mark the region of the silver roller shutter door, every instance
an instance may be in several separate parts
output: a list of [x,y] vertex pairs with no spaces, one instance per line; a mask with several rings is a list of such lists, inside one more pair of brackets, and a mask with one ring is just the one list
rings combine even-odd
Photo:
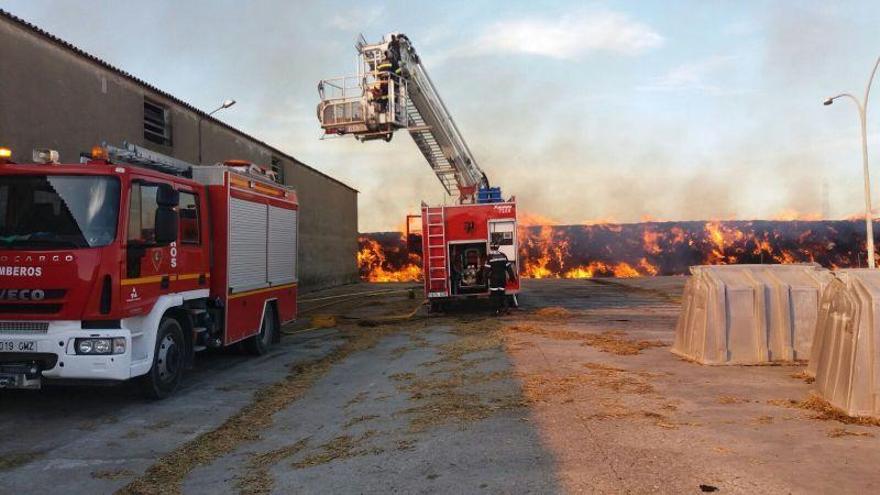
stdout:
[[268,280],[271,285],[279,285],[296,281],[297,257],[297,226],[298,214],[297,210],[292,210],[269,206],[268,212],[270,229],[268,243]]
[[266,247],[268,215],[267,210],[267,205],[249,202],[235,198],[230,198],[229,241],[229,285],[232,293],[267,287],[267,252]]

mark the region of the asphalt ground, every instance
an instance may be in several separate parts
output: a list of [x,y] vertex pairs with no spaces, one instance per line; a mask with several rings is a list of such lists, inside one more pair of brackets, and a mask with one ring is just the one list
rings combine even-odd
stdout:
[[359,284],[302,296],[302,320],[284,330],[290,333],[269,355],[255,358],[233,351],[200,356],[176,396],[164,401],[148,403],[131,387],[53,387],[38,391],[0,392],[0,493],[339,493],[791,493],[876,492],[880,486],[880,428],[842,423],[797,406],[810,395],[810,385],[797,376],[804,366],[709,367],[687,362],[670,353],[683,276],[630,280],[525,280],[521,309],[497,319],[477,302],[431,317],[419,305],[418,287],[402,284]]

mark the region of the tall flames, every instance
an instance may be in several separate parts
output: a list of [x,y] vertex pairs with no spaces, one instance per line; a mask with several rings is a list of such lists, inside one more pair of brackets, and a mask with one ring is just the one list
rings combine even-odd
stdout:
[[[648,222],[629,224],[602,223],[586,225],[524,225],[519,228],[519,261],[521,275],[528,278],[564,278],[629,277],[683,274],[693,265],[709,264],[780,263],[815,262],[830,268],[865,266],[864,223],[857,220],[831,221],[803,220]],[[406,253],[405,241],[399,233],[362,234],[358,259],[362,279],[372,281],[410,281],[420,279],[420,258]]]
[[357,256],[357,262],[360,276],[362,280],[372,282],[404,282],[417,281],[421,279],[420,257],[407,252],[404,235],[396,232],[382,233],[364,234],[359,237],[359,250]]

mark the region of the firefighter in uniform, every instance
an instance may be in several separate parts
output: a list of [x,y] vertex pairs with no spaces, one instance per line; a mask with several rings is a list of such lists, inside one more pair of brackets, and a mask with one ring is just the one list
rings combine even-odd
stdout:
[[485,267],[489,273],[489,281],[490,299],[492,300],[496,315],[500,315],[507,312],[507,297],[505,290],[508,280],[515,280],[516,276],[512,267],[512,264],[504,253],[499,250],[498,244],[491,244],[490,251]]
[[388,110],[389,86],[391,74],[395,71],[395,65],[387,52],[383,58],[376,67],[378,82],[377,80],[379,90],[377,100],[379,103],[381,112],[384,113]]
[[[372,89],[372,94],[373,100],[378,104],[378,112],[383,114],[389,112],[389,94],[392,74],[399,75],[400,69],[396,59],[392,57],[390,51],[386,51],[383,58],[375,67],[377,79]],[[390,132],[384,135],[385,141],[390,141],[393,134]]]

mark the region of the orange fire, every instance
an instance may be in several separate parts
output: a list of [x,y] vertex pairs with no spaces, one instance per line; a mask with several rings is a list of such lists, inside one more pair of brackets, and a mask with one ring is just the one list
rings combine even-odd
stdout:
[[[864,265],[864,232],[858,222],[801,220],[787,221],[713,221],[702,222],[648,222],[633,224],[608,224],[537,226],[522,226],[519,232],[521,272],[525,278],[545,278],[635,277],[687,273],[689,266],[707,264],[771,263],[776,264],[815,262],[831,267]],[[799,218],[808,218],[812,215],[790,215]]]
[[[561,225],[547,218],[522,214],[518,234],[518,271],[524,278],[555,278],[636,277],[687,273],[689,266],[711,264],[767,264],[815,262],[828,267],[856,267],[865,265],[864,223],[858,220],[825,221],[797,220],[792,221],[764,220],[745,221],[727,220],[668,222],[649,222],[630,224]],[[369,281],[415,281],[422,277],[420,256],[407,254],[404,236],[397,232],[362,235],[358,263],[362,278]]]
[[[626,262],[622,262],[612,265],[601,262],[594,261],[585,266],[581,266],[565,271],[560,278],[578,279],[587,278],[592,278],[600,276],[611,276],[619,278],[630,278],[637,277],[649,274],[650,273],[641,273],[635,268]],[[656,275],[656,269],[649,264],[645,267],[647,272],[652,271]],[[550,277],[540,277],[543,278],[550,278],[555,276],[551,275]]]
[[[359,271],[363,280],[371,282],[411,282],[421,280],[422,273],[418,257],[414,255],[403,254],[407,261],[401,264],[392,263],[386,255],[385,251],[378,241],[363,235],[359,237],[360,248],[357,257]],[[399,250],[396,254],[400,255]]]

